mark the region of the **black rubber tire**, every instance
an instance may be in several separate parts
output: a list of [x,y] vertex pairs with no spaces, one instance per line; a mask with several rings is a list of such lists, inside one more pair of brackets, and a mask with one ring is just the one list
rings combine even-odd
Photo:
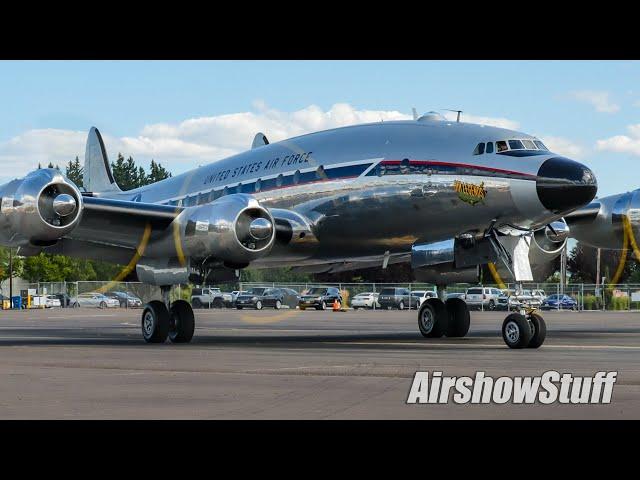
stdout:
[[224,303],[223,299],[219,298],[215,298],[211,304],[211,307],[214,308],[222,308],[224,307]]
[[125,301],[121,301],[119,306],[121,307],[119,308],[126,308],[127,306],[126,302]]
[[258,300],[255,305],[256,310],[261,310],[262,308],[262,302],[259,300]]
[[488,309],[491,311],[495,310],[496,306],[495,307],[495,302],[492,300],[490,300],[488,305]]
[[238,310],[242,310],[244,308],[240,306],[236,306],[237,311]]
[[[148,303],[143,310],[141,322],[142,332],[145,342],[150,343],[164,343],[169,333],[169,329],[170,321],[169,312],[164,303],[160,301],[155,300]],[[145,319],[149,317],[150,324],[145,327]],[[147,317],[147,313],[152,316]]]
[[[448,315],[444,303],[438,299],[430,299],[424,302],[418,313],[418,322],[420,333],[427,338],[439,338],[443,336],[447,330],[448,326]],[[433,316],[433,321],[430,327],[425,320],[424,316],[429,314]]]
[[403,309],[404,311],[404,302],[402,301],[400,301],[398,305],[398,309],[402,311]]
[[530,315],[532,324],[534,331],[532,337],[527,346],[527,348],[538,348],[544,343],[546,336],[546,324],[542,316],[533,313]]
[[282,305],[280,300],[276,300],[276,301],[274,305],[274,309],[278,310],[280,309]]
[[193,298],[192,304],[193,308],[197,308],[198,309],[203,308],[203,305],[200,299],[196,298],[194,300]]
[[303,311],[306,310],[306,307],[303,307],[299,306],[299,309]]
[[326,310],[326,302],[323,300],[321,303],[321,304],[318,309],[321,310]]
[[[516,313],[512,313],[505,318],[502,327],[502,337],[507,346],[514,349],[526,348],[531,340],[532,336],[531,326],[523,314]],[[511,339],[507,334],[507,326],[512,323],[517,329],[517,334],[515,339]]]
[[103,309],[107,307],[107,306],[106,302],[102,301],[100,304],[99,308]]
[[447,337],[465,337],[469,331],[470,325],[470,314],[466,302],[458,298],[450,298],[445,303],[448,315],[448,324],[446,334]]
[[170,318],[169,339],[174,343],[186,343],[190,342],[193,336],[195,328],[195,321],[193,309],[189,303],[183,300],[178,300],[171,303],[170,314]]

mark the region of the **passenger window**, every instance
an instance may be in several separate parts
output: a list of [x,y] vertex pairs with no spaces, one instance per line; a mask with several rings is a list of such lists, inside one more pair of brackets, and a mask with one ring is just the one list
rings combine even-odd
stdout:
[[485,143],[481,142],[475,148],[473,152],[473,155],[480,155],[484,153],[485,147]]
[[316,177],[319,179],[327,179],[327,175],[325,171],[323,166],[322,165],[318,167],[316,171]]
[[519,140],[508,140],[510,149],[515,150],[520,149],[524,149],[524,147],[523,143]]
[[531,150],[535,150],[537,149],[535,145],[531,140],[525,140],[527,139],[523,140],[522,141],[526,149]]
[[494,148],[493,147],[493,142],[487,142],[486,147],[485,153],[486,152],[488,154],[493,153]]
[[496,144],[496,148],[498,153],[505,151],[509,150],[508,149],[506,142],[507,141],[497,141]]

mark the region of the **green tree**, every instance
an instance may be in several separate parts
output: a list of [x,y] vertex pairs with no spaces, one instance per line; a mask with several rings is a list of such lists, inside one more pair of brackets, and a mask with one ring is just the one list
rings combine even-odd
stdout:
[[75,160],[69,161],[66,167],[66,176],[79,187],[83,187],[83,169],[80,163],[78,155],[77,157],[76,155]]
[[[0,247],[0,282],[8,279],[10,275],[10,264],[9,266],[10,249],[6,247]],[[22,257],[17,256],[14,249],[12,257],[12,274],[13,278],[20,277],[22,274],[23,265],[23,261]]]
[[172,176],[171,173],[166,170],[161,164],[157,163],[152,159],[150,165],[150,172],[146,180],[146,184],[151,184],[163,180]]

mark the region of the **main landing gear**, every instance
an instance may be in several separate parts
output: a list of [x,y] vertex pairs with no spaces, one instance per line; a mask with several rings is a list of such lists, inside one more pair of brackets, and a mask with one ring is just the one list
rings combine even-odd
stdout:
[[184,300],[177,300],[173,302],[169,302],[168,296],[169,288],[161,287],[164,301],[153,300],[147,304],[143,310],[141,322],[142,332],[144,340],[148,343],[164,343],[168,336],[172,343],[186,343],[190,342],[193,336],[195,327],[195,320],[193,310],[190,304]]
[[[468,333],[470,325],[470,316],[468,306],[461,298],[450,298],[445,302],[436,298],[432,298],[425,301],[419,309],[418,320],[419,329],[422,335],[427,338],[454,337],[464,337]],[[546,336],[546,325],[543,318],[532,311],[526,311],[522,313],[511,313],[505,319],[502,326],[502,334],[504,342],[511,348],[538,348],[544,343]]]

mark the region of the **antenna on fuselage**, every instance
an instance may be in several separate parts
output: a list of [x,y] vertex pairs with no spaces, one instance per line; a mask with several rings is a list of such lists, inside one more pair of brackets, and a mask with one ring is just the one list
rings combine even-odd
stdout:
[[413,120],[415,121],[419,118],[418,115],[417,111],[415,107],[412,108]]
[[444,109],[447,111],[456,112],[457,114],[457,118],[456,122],[459,124],[462,111],[460,110]]

